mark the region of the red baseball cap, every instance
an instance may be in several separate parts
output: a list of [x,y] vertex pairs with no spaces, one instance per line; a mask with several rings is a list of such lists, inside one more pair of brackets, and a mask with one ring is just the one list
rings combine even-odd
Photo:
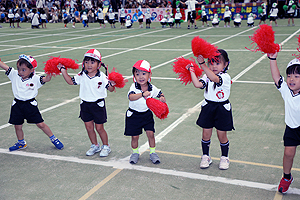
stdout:
[[139,70],[144,71],[151,73],[151,67],[149,62],[145,60],[140,60],[136,62],[133,66],[133,68],[135,68]]
[[19,59],[23,59],[30,63],[34,69],[37,67],[37,62],[32,56],[28,55],[25,55],[23,54],[19,56]]
[[101,55],[99,51],[95,49],[91,49],[87,51],[84,55],[84,57],[90,57],[95,59],[99,61],[101,61],[102,56]]

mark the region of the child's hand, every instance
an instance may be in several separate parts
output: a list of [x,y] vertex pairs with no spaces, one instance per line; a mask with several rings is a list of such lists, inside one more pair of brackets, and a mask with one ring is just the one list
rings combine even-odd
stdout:
[[186,66],[186,69],[190,71],[191,72],[195,73],[195,69],[193,65],[189,64]]
[[275,58],[276,60],[278,53],[279,52],[274,52],[276,53],[267,53],[267,57],[270,59],[271,58]]
[[65,69],[65,68],[60,62],[57,66],[57,67],[61,72],[61,69]]
[[161,102],[166,103],[166,98],[163,96],[162,95],[159,99]]
[[110,80],[109,81],[111,86],[114,87],[116,84],[114,81]]
[[43,78],[44,83],[45,82],[49,82],[51,80],[52,76],[52,74],[47,74],[47,76]]
[[142,93],[142,95],[145,99],[146,98],[152,94],[148,91],[146,91]]
[[203,63],[204,61],[204,59],[202,55],[199,55],[197,58],[198,63]]

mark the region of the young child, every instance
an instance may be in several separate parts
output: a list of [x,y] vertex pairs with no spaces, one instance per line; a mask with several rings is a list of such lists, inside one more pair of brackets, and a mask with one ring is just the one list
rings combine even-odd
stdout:
[[167,22],[167,17],[169,16],[165,15],[163,19],[161,19],[160,23],[162,26],[162,28],[166,28]]
[[224,27],[230,27],[230,19],[232,14],[231,11],[230,11],[228,6],[225,6],[224,19],[224,24],[225,22]]
[[42,28],[48,28],[46,27],[47,17],[47,13],[46,15],[45,10],[42,10],[40,15],[41,19],[41,22]]
[[150,29],[151,19],[151,15],[149,7],[148,9],[147,7],[145,15],[146,21],[146,29]]
[[206,21],[208,21],[207,16],[205,9],[205,5],[202,5],[201,9],[202,23],[202,27],[204,27],[204,23],[206,23],[207,26],[209,26],[208,22]]
[[294,21],[295,12],[297,7],[296,3],[292,0],[290,0],[288,6],[287,14],[288,16],[288,26],[290,26],[290,19],[292,19],[292,26],[295,26]]
[[138,9],[138,17],[139,27],[142,28],[143,28],[143,23],[144,13],[142,12],[140,6]]
[[228,99],[230,94],[231,82],[231,77],[227,72],[229,64],[229,60],[228,55],[226,51],[221,49],[217,49],[220,55],[215,58],[208,61],[208,66],[206,65],[202,55],[199,55],[197,59],[202,69],[204,70],[205,74],[199,81],[195,74],[193,66],[188,65],[187,67],[190,71],[193,84],[196,88],[205,89],[204,95],[205,99],[202,105],[201,111],[198,119],[196,123],[203,128],[202,139],[202,147],[203,155],[201,158],[200,169],[208,168],[212,161],[209,153],[209,149],[210,145],[213,127],[217,128],[217,134],[218,138],[219,138],[222,156],[221,156],[219,165],[219,169],[224,170],[229,169],[229,159],[228,155],[229,147],[229,141],[227,137],[227,131],[234,130],[233,122],[231,105]]
[[[93,154],[100,152],[100,157],[104,157],[108,156],[111,151],[110,147],[108,143],[108,138],[107,133],[104,128],[104,124],[107,120],[106,108],[104,99],[107,97],[107,90],[113,92],[115,88],[115,83],[108,80],[107,76],[99,70],[102,65],[101,59],[101,55],[99,51],[95,49],[89,49],[84,55],[82,66],[82,71],[77,75],[71,78],[68,74],[64,66],[60,64],[58,66],[64,78],[69,85],[80,85],[80,90],[79,95],[81,99],[80,110],[80,117],[84,123],[90,140],[92,144],[90,148],[86,153],[87,156],[95,155]],[[100,137],[103,144],[101,147],[97,141],[97,136],[95,130],[95,128],[98,133]]]
[[17,24],[17,28],[21,28],[19,25],[20,21],[20,17],[19,10],[17,9],[15,9],[15,21]]
[[147,98],[153,98],[157,97],[161,102],[167,102],[161,90],[157,88],[153,85],[150,82],[152,74],[150,64],[145,60],[138,60],[133,66],[132,71],[134,78],[134,82],[132,84],[128,93],[129,104],[129,108],[126,113],[125,126],[125,130],[124,135],[131,136],[131,145],[133,152],[130,158],[129,162],[132,164],[137,164],[139,157],[139,152],[138,143],[139,137],[142,133],[143,128],[146,132],[150,148],[150,160],[155,164],[159,164],[160,160],[158,156],[155,152],[154,121],[152,113],[147,106],[146,101]]
[[75,30],[76,26],[75,28],[76,19],[75,12],[75,8],[71,8],[70,12],[70,16],[72,24],[72,28],[74,28]]
[[32,10],[33,14],[31,24],[32,24],[31,27],[32,29],[37,28],[39,29],[40,28],[39,25],[40,24],[39,21],[39,15],[36,11],[36,9],[34,9]]
[[125,10],[124,8],[121,8],[120,13],[120,24],[121,24],[120,28],[125,28],[125,19],[126,15]]
[[182,15],[180,11],[180,8],[177,8],[176,10],[175,19],[176,29],[177,27],[181,28],[181,22],[180,21],[182,17]]
[[98,9],[97,18],[98,22],[100,26],[101,29],[103,24],[103,28],[107,27],[106,26],[104,22],[104,16],[103,12],[101,8]]
[[212,21],[212,26],[215,27],[219,27],[219,23],[220,21],[218,15],[219,14],[214,14]]
[[247,18],[247,23],[248,27],[253,27],[254,25],[254,21],[255,15],[254,17],[253,13],[249,13],[248,17]]
[[62,13],[63,16],[64,28],[69,28],[67,27],[68,19],[68,15],[66,11],[67,10],[62,10],[63,14]]
[[14,23],[14,14],[12,9],[9,9],[8,17],[10,24],[10,28],[15,28]]
[[127,28],[131,28],[132,26],[132,20],[131,20],[129,15],[128,14],[125,25]]
[[234,26],[237,27],[241,27],[241,19],[242,21],[240,14],[236,14],[234,18]]
[[273,2],[272,7],[270,11],[270,26],[272,26],[272,22],[274,21],[276,26],[279,26],[277,24],[277,20],[276,22],[278,12],[277,3],[274,3]]
[[297,58],[290,61],[287,66],[286,71],[287,76],[285,82],[283,77],[281,76],[278,68],[276,59],[277,57],[277,53],[274,54],[268,54],[270,61],[270,66],[272,77],[278,90],[279,90],[284,101],[285,107],[285,121],[286,125],[285,132],[283,137],[284,143],[285,149],[284,147],[283,166],[283,176],[278,187],[278,191],[282,193],[286,193],[289,188],[290,184],[293,182],[293,178],[291,174],[291,169],[293,164],[293,160],[295,155],[297,146],[300,144],[300,106],[300,62]]
[[173,28],[174,26],[174,20],[173,15],[171,12],[170,17],[168,20],[168,24],[170,28]]
[[84,11],[81,16],[81,20],[83,24],[84,29],[86,26],[88,28],[89,27],[88,22],[88,18],[86,12]]
[[43,76],[39,76],[35,74],[35,69],[37,66],[37,61],[33,57],[25,55],[20,55],[17,64],[17,70],[14,69],[8,66],[0,60],[0,67],[6,71],[5,73],[11,81],[14,98],[11,108],[9,123],[14,125],[15,130],[18,141],[16,144],[9,148],[9,151],[13,151],[27,148],[26,140],[25,142],[24,137],[24,133],[22,128],[25,118],[27,121],[27,123],[33,123],[45,133],[50,139],[57,149],[63,149],[63,145],[53,134],[49,127],[45,124],[37,105],[38,104],[35,98],[38,93],[38,89],[51,80],[52,75]]
[[115,28],[115,13],[113,13],[111,8],[110,7],[108,16],[109,20],[108,21],[111,26],[111,28]]
[[261,18],[258,25],[260,25],[262,21],[265,25],[266,24],[267,14],[266,8],[266,4],[264,3],[262,4],[261,5],[262,9],[262,13],[260,13],[260,18]]

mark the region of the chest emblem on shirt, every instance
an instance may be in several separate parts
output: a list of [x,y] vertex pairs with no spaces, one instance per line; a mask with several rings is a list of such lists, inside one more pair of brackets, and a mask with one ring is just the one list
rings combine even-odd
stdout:
[[33,90],[34,88],[34,83],[27,83],[26,85],[29,89]]
[[223,90],[221,90],[217,92],[216,95],[218,99],[220,99],[224,98],[224,94]]
[[102,83],[103,82],[98,82],[98,89],[101,87]]

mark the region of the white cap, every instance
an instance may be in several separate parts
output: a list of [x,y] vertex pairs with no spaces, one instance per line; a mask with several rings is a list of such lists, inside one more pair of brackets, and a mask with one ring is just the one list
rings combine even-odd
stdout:
[[296,58],[292,60],[288,63],[287,68],[288,68],[293,65],[297,64],[300,65],[300,60],[297,58]]
[[151,72],[151,67],[149,62],[145,60],[140,60],[136,62],[133,66],[133,68],[135,68],[142,71]]
[[102,56],[101,55],[99,51],[95,49],[91,49],[87,51],[84,55],[84,57],[90,57],[95,59],[99,61],[101,61]]
[[19,56],[19,59],[23,59],[30,63],[34,69],[37,67],[37,62],[32,56],[28,55],[25,55],[23,54]]

